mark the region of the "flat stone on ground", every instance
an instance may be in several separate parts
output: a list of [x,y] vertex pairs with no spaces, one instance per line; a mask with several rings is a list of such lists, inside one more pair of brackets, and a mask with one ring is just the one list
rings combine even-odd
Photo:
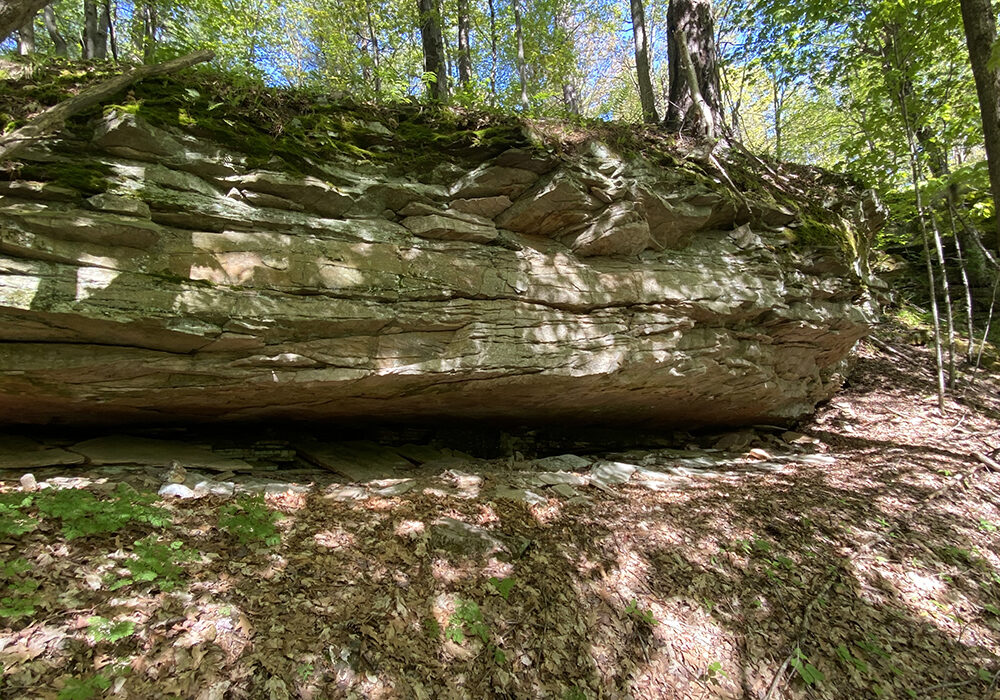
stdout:
[[355,441],[336,443],[325,443],[305,441],[295,445],[301,455],[319,466],[342,475],[352,482],[361,483],[381,479],[397,477],[413,468],[412,463],[392,448],[368,441]]
[[531,467],[539,470],[555,472],[564,471],[579,471],[585,469],[593,464],[594,460],[585,458],[574,454],[565,454],[538,459],[531,462]]
[[635,465],[619,462],[602,461],[597,464],[591,469],[590,476],[591,481],[606,486],[614,484],[626,483],[637,469]]
[[0,436],[0,469],[28,469],[40,467],[72,465],[81,464],[86,460],[83,456],[62,449],[47,446],[25,437],[19,436]]
[[115,435],[91,439],[74,445],[70,449],[87,458],[92,465],[98,466],[120,464],[129,464],[166,467],[175,462],[188,469],[198,469],[212,471],[253,471],[253,466],[243,460],[216,455],[212,450],[185,442],[155,439],[122,435]]

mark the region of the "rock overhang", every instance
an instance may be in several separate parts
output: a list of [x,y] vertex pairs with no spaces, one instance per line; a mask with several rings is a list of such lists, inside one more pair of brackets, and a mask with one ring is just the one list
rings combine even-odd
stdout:
[[[626,157],[594,139],[570,153],[548,153],[536,140],[440,163],[430,171],[371,161],[353,169],[350,155],[322,162],[308,175],[275,159],[258,165],[239,151],[169,125],[153,125],[140,115],[115,110],[76,129],[76,139],[39,144],[24,158],[53,172],[97,162],[107,185],[97,193],[57,181],[11,179],[0,198],[0,416],[7,423],[147,424],[216,421],[474,421],[682,428],[795,421],[837,390],[852,346],[868,329],[859,299],[865,289],[843,248],[792,242],[810,216],[762,192],[736,192],[702,165],[664,166],[638,154]],[[845,239],[868,236],[859,192],[846,190],[823,226],[841,229]]]

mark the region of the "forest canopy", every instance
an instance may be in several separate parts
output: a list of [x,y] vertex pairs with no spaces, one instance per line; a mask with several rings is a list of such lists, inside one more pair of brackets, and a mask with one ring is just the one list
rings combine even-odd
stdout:
[[[631,121],[669,113],[671,38],[674,6],[699,5],[712,17],[721,92],[722,126],[753,150],[782,159],[848,168],[877,181],[907,179],[905,137],[895,96],[903,86],[915,128],[931,164],[957,165],[982,156],[982,130],[959,4],[951,0],[793,0],[782,3],[747,0],[650,2],[535,0],[185,0],[134,2],[130,0],[58,0],[39,9],[4,45],[19,53],[138,62],[156,62],[198,49],[213,49],[219,66],[275,85],[306,87],[362,101],[388,102],[418,98],[432,85],[440,97],[458,105],[524,111],[536,116],[570,116]],[[440,68],[425,61],[428,48],[441,53]]]

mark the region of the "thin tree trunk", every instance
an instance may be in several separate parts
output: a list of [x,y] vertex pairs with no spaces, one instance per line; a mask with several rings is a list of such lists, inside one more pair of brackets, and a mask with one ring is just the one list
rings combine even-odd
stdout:
[[497,81],[498,59],[498,43],[496,25],[496,14],[494,0],[488,0],[490,23],[491,57],[490,80],[491,104],[495,106],[497,102]]
[[143,22],[141,51],[144,63],[148,64],[152,63],[154,59],[157,40],[158,20],[158,16],[155,5],[150,2],[145,2],[142,7],[142,18]]
[[52,0],[0,0],[0,38],[6,37],[22,27],[44,7]]
[[95,0],[84,0],[83,5],[84,21],[82,43],[82,54],[84,59],[93,59],[97,57],[98,47],[97,43],[98,25],[99,19],[97,6]]
[[557,41],[570,47],[574,58],[574,67],[563,76],[562,84],[563,102],[566,112],[571,115],[577,116],[581,114],[580,92],[577,83],[576,57],[577,53],[571,18],[568,7],[564,5],[556,12],[556,25],[558,32]]
[[970,365],[973,360],[973,347],[975,338],[973,312],[973,302],[971,286],[961,243],[955,219],[953,203],[953,193],[949,191],[948,212],[950,227],[955,246],[956,258],[958,262],[965,298],[966,322],[966,329],[968,340],[966,359]]
[[994,217],[997,229],[997,246],[1000,250],[1000,66],[990,64],[991,53],[997,38],[996,22],[990,0],[961,0],[961,10],[966,38],[981,111],[989,175],[994,204]]
[[[670,82],[667,111],[664,124],[668,130],[697,133],[699,131],[714,132],[721,110],[721,93],[714,30],[714,22],[710,0],[670,0],[667,12],[669,38],[668,45],[668,63]],[[695,92],[700,93],[702,105],[695,104]]]
[[35,33],[34,28],[34,15],[18,31],[18,54],[24,56],[35,53],[36,49]]
[[68,46],[66,41],[59,31],[53,7],[50,4],[45,6],[43,14],[43,19],[46,30],[54,46],[54,51],[55,55],[64,57],[68,55]]
[[[926,217],[920,185],[920,166],[915,131],[911,125],[906,96],[900,83],[895,91],[901,114],[909,151],[911,179],[915,194],[915,202],[926,264],[934,337],[939,409],[943,415],[945,408],[945,380],[942,345],[940,317],[937,299],[937,288],[929,240]],[[895,60],[895,68],[901,69],[896,41],[892,41],[891,45]]]
[[775,154],[775,160],[781,162],[783,155],[783,143],[782,122],[784,95],[783,91],[779,90],[778,79],[772,79],[772,99],[774,114]]
[[372,53],[374,68],[374,88],[377,99],[381,94],[381,50],[374,24],[373,15],[370,0],[366,0],[367,27],[368,29],[370,46],[372,47]]
[[470,43],[471,24],[469,14],[469,0],[458,0],[457,9],[458,41],[458,54],[457,58],[459,83],[462,88],[468,88],[472,78],[472,65]]
[[107,35],[112,58],[118,62],[118,54],[117,35],[110,0],[105,0],[104,10],[104,14],[107,19]]
[[141,66],[86,89],[74,96],[46,110],[32,119],[28,124],[0,138],[0,161],[7,161],[16,156],[22,149],[60,127],[67,119],[112,97],[136,82],[145,78],[173,73],[214,58],[214,52],[205,50],[192,53],[160,64]]
[[931,209],[929,214],[935,247],[941,274],[941,286],[945,307],[948,343],[948,386],[954,390],[955,384],[955,335],[953,306],[950,291],[950,286],[947,274],[947,263],[944,253],[940,229],[935,215]]
[[520,102],[522,109],[527,110],[530,106],[527,87],[527,72],[524,47],[522,22],[519,5],[519,0],[512,0],[513,11],[515,23],[516,44],[517,48],[516,60],[516,64],[520,85]]
[[630,4],[639,95],[644,123],[655,123],[659,121],[656,109],[655,100],[651,79],[649,51],[644,8],[642,0],[631,0]]
[[435,102],[446,102],[448,97],[448,82],[447,69],[444,54],[441,19],[437,4],[434,0],[418,0],[419,17],[425,73],[435,75],[433,82],[428,81],[427,88],[428,100]]
[[110,16],[107,10],[107,5],[102,3],[100,12],[98,16],[97,31],[95,42],[96,42],[96,53],[94,58],[102,60],[107,59],[108,43],[108,29],[110,22]]

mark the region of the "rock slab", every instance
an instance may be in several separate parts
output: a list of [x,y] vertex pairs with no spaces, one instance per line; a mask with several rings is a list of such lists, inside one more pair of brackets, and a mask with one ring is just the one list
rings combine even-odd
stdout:
[[[9,424],[152,424],[257,421],[429,420],[653,427],[787,423],[805,415],[837,389],[852,345],[867,332],[860,279],[847,262],[830,274],[837,251],[787,243],[811,221],[760,194],[731,192],[707,171],[621,156],[597,141],[555,157],[531,141],[499,154],[442,153],[432,169],[330,158],[305,175],[275,159],[257,168],[249,157],[173,127],[154,126],[135,115],[113,112],[91,127],[90,141],[40,142],[26,158],[43,160],[48,171],[100,164],[105,192],[96,195],[48,182],[12,181],[0,190],[0,421]],[[828,207],[846,241],[869,235],[855,194]],[[61,457],[34,450],[25,467]],[[87,456],[104,459],[93,444]]]

